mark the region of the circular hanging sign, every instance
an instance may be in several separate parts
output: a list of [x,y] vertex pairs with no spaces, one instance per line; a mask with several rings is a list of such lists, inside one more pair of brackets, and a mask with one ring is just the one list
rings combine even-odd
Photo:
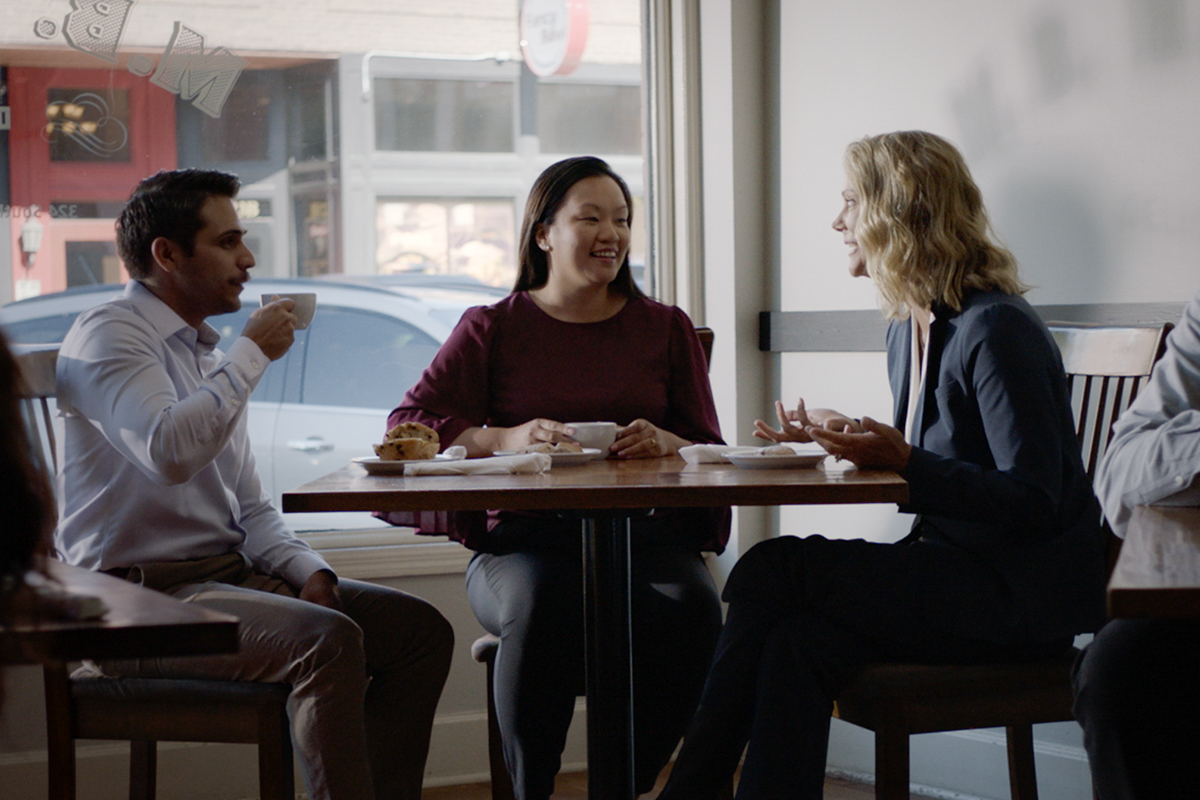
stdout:
[[520,24],[521,46],[525,62],[531,71],[539,77],[570,74],[578,65],[586,45],[590,18],[588,0],[523,0]]

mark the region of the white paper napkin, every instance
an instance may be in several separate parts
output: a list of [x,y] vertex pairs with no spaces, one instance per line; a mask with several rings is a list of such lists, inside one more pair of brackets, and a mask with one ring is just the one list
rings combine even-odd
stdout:
[[531,453],[517,455],[446,461],[417,461],[405,464],[404,476],[439,475],[517,474],[522,473],[535,474],[547,472],[551,468],[552,460],[550,455],[539,453]]
[[758,451],[757,447],[736,446],[712,444],[693,444],[679,449],[679,454],[688,464],[717,463],[727,463],[723,456],[728,453],[750,453]]

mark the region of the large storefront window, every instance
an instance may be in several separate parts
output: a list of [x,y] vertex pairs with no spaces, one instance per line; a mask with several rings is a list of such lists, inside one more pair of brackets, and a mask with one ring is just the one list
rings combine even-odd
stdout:
[[[522,49],[522,0],[463,0],[448,5],[359,0],[352,3],[221,5],[192,2],[155,3],[126,0],[0,0],[0,211],[0,303],[92,282],[122,281],[128,276],[110,251],[112,216],[138,180],[163,168],[206,167],[236,172],[243,181],[242,197],[267,210],[254,219],[252,235],[259,246],[257,274],[279,277],[424,271],[469,276],[496,286],[509,286],[515,271],[514,243],[529,183],[550,161],[567,155],[592,154],[607,158],[643,199],[642,0],[587,0],[581,49],[548,60]],[[561,32],[542,31],[545,41]]]
[[[320,286],[320,312],[285,364],[274,364],[265,383],[281,390],[257,394],[249,417],[255,457],[272,494],[320,476],[368,449],[386,412],[423,368],[465,308],[502,298],[516,278],[518,227],[532,181],[551,162],[572,155],[599,155],[626,179],[635,198],[631,262],[643,282],[647,249],[642,106],[642,3],[650,0],[570,0],[583,37],[542,29],[540,42],[572,42],[570,52],[524,60],[521,0],[456,0],[450,3],[385,0],[307,3],[206,3],[195,0],[0,0],[0,324],[26,344],[62,337],[76,313],[113,293],[85,289],[129,280],[114,243],[115,217],[138,181],[160,170],[196,167],[236,172],[242,183],[236,209],[257,262],[243,296],[243,317],[259,303],[257,285],[281,292],[303,279],[305,292]],[[317,434],[350,450],[325,451],[308,445]],[[292,525],[324,524],[298,514]],[[221,326],[240,330],[242,316]]]

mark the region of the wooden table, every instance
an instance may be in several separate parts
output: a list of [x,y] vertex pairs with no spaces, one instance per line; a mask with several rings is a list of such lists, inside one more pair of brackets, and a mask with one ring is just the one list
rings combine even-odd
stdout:
[[48,565],[48,572],[69,592],[99,597],[110,609],[103,619],[76,621],[25,616],[0,629],[0,663],[51,663],[84,659],[131,658],[237,652],[237,621],[235,617],[181,602],[166,595],[105,574],[52,561]]
[[[229,653],[238,652],[237,618],[178,600],[172,597],[99,572],[52,561],[47,564],[47,572],[69,593],[98,597],[109,609],[101,618],[88,620],[67,620],[40,613],[35,602],[0,629],[0,664],[42,663],[44,672],[45,699],[48,719],[67,719],[72,712],[67,662],[84,659],[136,658]],[[47,731],[52,740],[50,750],[69,754],[70,770],[52,770],[48,778],[49,796],[75,796],[74,743],[68,725]]]
[[629,590],[629,522],[632,515],[649,508],[738,505],[897,503],[907,500],[907,485],[896,473],[830,469],[744,470],[728,465],[686,465],[680,457],[627,461],[595,461],[579,467],[560,467],[540,475],[373,477],[354,464],[282,495],[284,512],[483,510],[487,509],[570,510],[580,517],[584,536],[584,553],[588,719],[589,797],[628,800],[633,797],[633,738]]
[[1108,604],[1110,616],[1131,618],[1200,617],[1200,508],[1188,507],[1142,506],[1134,509],[1119,556],[1108,585]]

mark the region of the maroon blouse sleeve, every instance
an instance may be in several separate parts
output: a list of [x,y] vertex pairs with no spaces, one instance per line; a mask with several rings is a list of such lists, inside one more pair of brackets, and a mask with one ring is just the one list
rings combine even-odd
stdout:
[[690,320],[681,309],[673,308],[669,336],[670,379],[669,392],[669,420],[666,429],[694,443],[723,443],[712,393],[707,364],[700,341]]
[[[438,431],[443,451],[466,428],[483,425],[487,417],[487,395],[488,355],[494,316],[487,307],[476,307],[467,311],[417,383],[405,395],[400,405],[392,411],[387,420],[388,428],[405,421],[418,421]],[[394,525],[415,527],[418,533],[432,535],[448,535],[454,540],[468,544],[486,530],[486,512],[454,512],[450,511],[404,512],[375,512],[375,516]]]
[[476,307],[467,311],[418,381],[405,395],[401,404],[392,411],[387,420],[387,428],[406,421],[421,422],[438,432],[443,451],[466,429],[484,425],[488,418],[488,364],[490,344],[495,316],[488,307]]

